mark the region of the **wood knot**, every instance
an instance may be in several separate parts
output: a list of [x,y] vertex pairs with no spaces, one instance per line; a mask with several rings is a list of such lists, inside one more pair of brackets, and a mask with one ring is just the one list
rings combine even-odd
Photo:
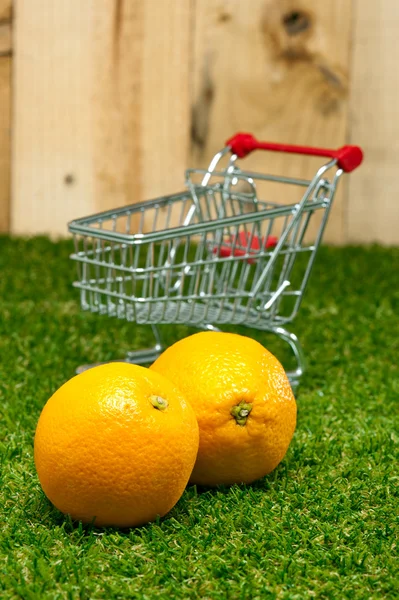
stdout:
[[283,11],[280,2],[274,2],[268,5],[268,9],[264,14],[262,28],[265,34],[265,41],[268,45],[276,59],[282,59],[288,63],[294,63],[300,61],[309,61],[311,58],[311,50],[315,29],[314,23],[315,21],[313,14],[307,11],[298,9],[291,8]]
[[224,11],[220,13],[218,17],[218,21],[221,23],[224,23],[229,21],[232,19],[232,15],[229,13]]
[[70,186],[74,184],[75,182],[75,176],[71,173],[67,173],[64,177],[64,183],[68,186]]
[[282,16],[282,21],[283,25],[287,34],[293,36],[303,32],[311,28],[312,22],[310,15],[306,14],[305,12],[299,11],[291,11]]

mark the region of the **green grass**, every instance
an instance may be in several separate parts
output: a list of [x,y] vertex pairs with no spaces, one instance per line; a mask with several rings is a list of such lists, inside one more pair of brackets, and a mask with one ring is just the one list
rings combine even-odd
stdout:
[[[1,472],[0,505],[0,598],[42,599],[185,598],[224,599],[395,598],[399,588],[397,553],[398,508],[399,276],[399,249],[367,248],[321,249],[303,306],[293,329],[302,340],[309,365],[298,394],[298,428],[287,456],[275,472],[253,485],[207,490],[189,487],[171,513],[159,522],[127,531],[85,528],[60,514],[46,499],[37,480],[33,460],[33,437],[39,413],[51,393],[73,374],[77,363],[121,357],[125,351],[149,344],[149,329],[120,321],[81,313],[71,282],[75,267],[68,259],[70,243],[52,243],[46,239],[16,240],[0,237],[0,438]],[[168,344],[190,332],[185,327],[163,327]],[[274,351],[281,351],[271,338],[257,334],[257,338]]]

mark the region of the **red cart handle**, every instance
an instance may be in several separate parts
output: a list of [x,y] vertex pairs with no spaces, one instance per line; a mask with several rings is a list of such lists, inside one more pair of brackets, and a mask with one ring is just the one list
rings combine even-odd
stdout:
[[336,160],[339,167],[346,172],[350,172],[357,168],[361,163],[363,159],[363,153],[360,147],[351,145],[347,145],[335,150],[312,147],[258,141],[253,135],[246,133],[238,133],[231,138],[226,142],[226,146],[230,147],[233,153],[240,158],[244,158],[253,151],[258,149],[309,155],[315,156],[328,157]]

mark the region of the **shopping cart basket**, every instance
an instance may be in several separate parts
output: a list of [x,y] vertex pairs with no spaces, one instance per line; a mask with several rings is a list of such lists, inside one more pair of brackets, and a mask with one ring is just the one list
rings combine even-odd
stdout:
[[[289,344],[296,360],[296,368],[287,374],[295,388],[304,369],[304,355],[297,337],[285,327],[297,314],[326,224],[338,182],[342,174],[353,170],[362,162],[362,151],[354,145],[332,150],[259,142],[249,134],[236,134],[215,156],[207,169],[189,169],[186,173],[186,191],[75,220],[68,225],[74,236],[75,250],[71,257],[78,265],[78,279],[74,284],[80,291],[81,307],[86,310],[152,326],[155,338],[155,347],[148,350],[129,352],[124,360],[141,364],[152,362],[163,349],[157,325],[168,323],[188,325],[207,330],[216,330],[224,324],[246,326],[273,333]],[[249,172],[240,168],[237,160],[258,149],[311,155],[329,158],[311,180]],[[290,186],[299,196],[282,203],[277,203],[265,198],[261,190],[265,183]]]

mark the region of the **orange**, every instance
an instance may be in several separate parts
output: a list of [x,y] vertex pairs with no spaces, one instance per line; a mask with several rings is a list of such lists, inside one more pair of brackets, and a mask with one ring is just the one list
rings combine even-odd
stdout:
[[48,401],[39,418],[34,441],[34,457],[39,480],[46,495],[59,510],[75,519],[101,526],[135,526],[146,523],[166,514],[180,498],[190,477],[198,449],[198,427],[194,411],[174,385],[159,374],[139,366],[123,363],[111,363],[90,369],[66,382]]
[[196,463],[190,481],[194,483],[210,486],[243,482],[249,483],[271,472],[285,456],[296,426],[296,403],[286,373],[277,359],[258,342],[250,338],[230,333],[202,332],[183,339],[166,349],[150,368],[167,377],[178,386],[195,411],[200,429],[200,444]]

